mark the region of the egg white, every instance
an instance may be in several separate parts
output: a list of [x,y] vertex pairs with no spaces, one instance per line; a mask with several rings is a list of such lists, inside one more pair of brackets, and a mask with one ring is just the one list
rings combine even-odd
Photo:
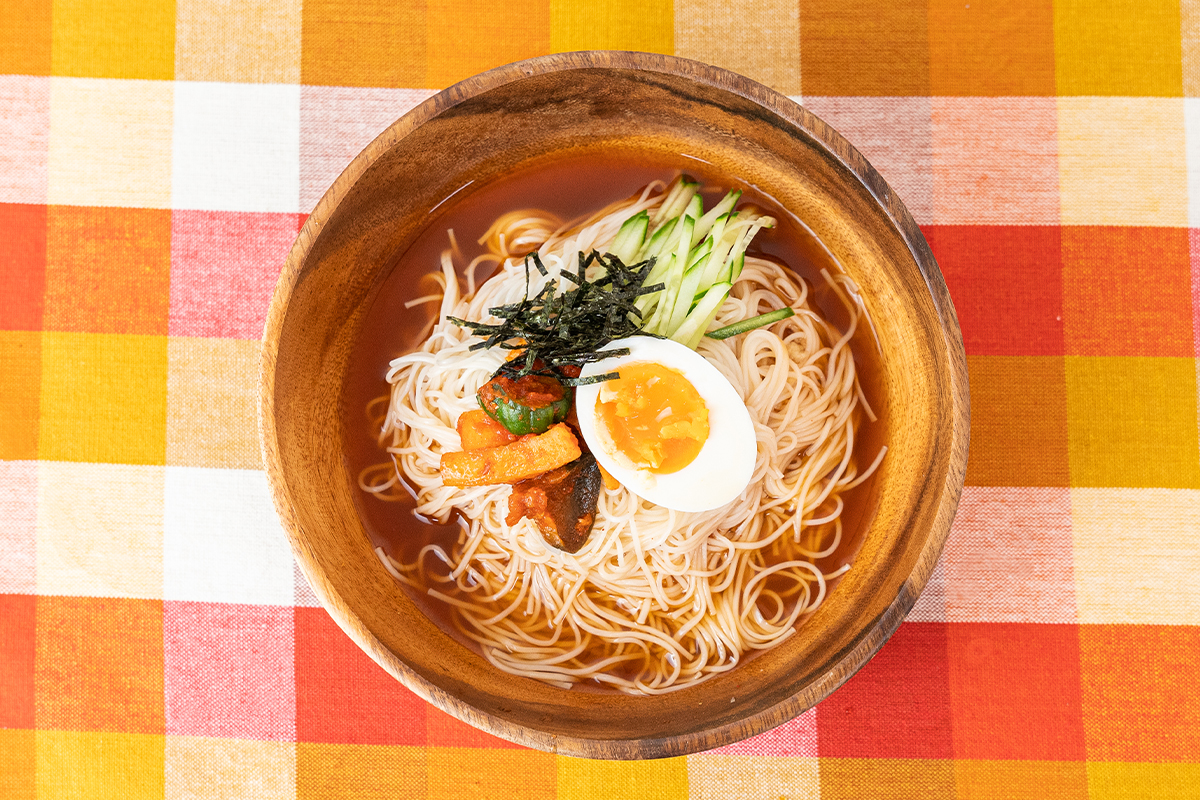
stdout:
[[744,402],[726,378],[700,354],[674,341],[643,336],[634,336],[612,342],[603,349],[629,348],[629,355],[612,357],[586,366],[580,375],[585,377],[618,371],[623,364],[652,362],[676,369],[694,386],[708,408],[709,435],[698,455],[689,465],[674,473],[660,474],[629,468],[622,457],[613,453],[610,437],[598,427],[604,424],[596,417],[601,383],[578,387],[575,394],[576,411],[582,436],[598,462],[630,491],[649,502],[678,511],[706,511],[721,507],[738,497],[749,483],[754,470],[757,451],[755,429]]

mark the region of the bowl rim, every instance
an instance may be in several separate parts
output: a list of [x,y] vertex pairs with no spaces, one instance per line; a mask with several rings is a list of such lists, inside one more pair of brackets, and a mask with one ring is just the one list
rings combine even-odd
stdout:
[[[831,127],[783,94],[736,73],[677,56],[641,52],[596,50],[553,54],[507,64],[468,78],[426,99],[388,126],[347,165],[309,214],[287,257],[269,305],[264,328],[257,411],[262,455],[274,503],[302,573],[333,620],[366,654],[418,696],[464,722],[504,739],[549,752],[593,758],[626,759],[657,758],[698,752],[742,740],[782,724],[823,700],[861,669],[896,631],[926,585],[946,542],[965,480],[970,428],[969,392],[965,353],[957,316],[940,269],[918,225],[900,199],[861,153]],[[463,102],[500,86],[541,74],[593,69],[656,73],[695,81],[739,96],[762,107],[815,140],[866,189],[904,241],[926,283],[938,319],[949,362],[949,394],[954,417],[948,469],[937,500],[935,519],[913,569],[888,607],[861,632],[855,645],[842,653],[833,666],[802,691],[735,722],[669,737],[650,739],[588,739],[545,733],[493,715],[456,697],[426,680],[384,647],[325,579],[291,513],[274,418],[276,353],[292,295],[324,223],[359,179],[391,146],[430,119]]]

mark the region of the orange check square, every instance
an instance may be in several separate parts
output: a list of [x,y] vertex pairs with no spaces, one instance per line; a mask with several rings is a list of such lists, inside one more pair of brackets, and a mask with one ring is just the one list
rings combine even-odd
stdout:
[[504,749],[525,749],[523,746],[504,740],[476,728],[430,705],[426,709],[428,743],[431,747],[438,746],[456,749],[471,748]]
[[51,206],[49,211],[47,248],[45,329],[49,330],[106,333],[166,334],[168,330],[171,254],[171,211],[160,209]]
[[866,797],[875,800],[953,800],[955,796],[954,762],[950,760],[829,758],[823,756],[820,760],[820,799],[825,800],[861,800]]
[[[427,751],[428,766],[429,800],[471,800],[482,797],[518,797],[530,800],[557,800],[558,794],[556,757],[552,754],[529,750],[431,747]],[[611,788],[600,795],[611,797],[615,795]]]
[[971,425],[971,445],[966,482],[975,486],[1067,486],[1069,480],[1067,397],[1063,358],[1043,356],[968,356],[972,406]]
[[51,63],[51,21],[53,0],[33,0],[29,2],[0,4],[0,74],[33,75],[49,75]]
[[1192,290],[1189,232],[1186,228],[1066,226],[1062,228],[1062,270],[1065,349],[1067,355],[1152,356],[1194,356]]
[[961,0],[932,0],[929,7],[930,80],[933,95],[1002,97],[1023,96],[1053,96],[1055,92],[1054,53],[1054,0],[976,0],[966,3]]
[[550,53],[550,4],[544,0],[509,0],[503,3],[496,3],[489,0],[433,0],[427,4],[428,64],[424,86],[441,88],[488,69],[515,61]]
[[163,617],[161,601],[102,598],[42,596],[37,598],[35,696],[37,728],[158,734],[164,732],[164,702]]
[[0,460],[32,460],[38,458],[38,441],[42,370],[42,350],[41,333],[22,331],[0,331],[0,374],[3,378],[3,389],[0,393]]
[[929,94],[929,50],[927,36],[927,3],[923,0],[807,0],[800,5],[801,59],[801,78],[804,95],[859,96],[920,96]]
[[1083,720],[1089,761],[1192,761],[1200,751],[1200,684],[1196,680],[1197,655],[1200,651],[1200,627],[1136,625],[1086,625],[1080,627],[1080,643]]
[[35,800],[37,796],[36,785],[36,734],[34,730],[4,729],[0,727],[0,796],[10,800]]
[[423,88],[425,83],[426,59],[426,15],[424,3],[400,3],[389,0],[360,0],[350,3],[339,0],[305,0],[302,10],[301,82],[306,85],[354,86],[359,87]]
[[1056,800],[1089,800],[1089,785],[1087,765],[1080,761],[1021,761],[999,760],[963,760],[954,761],[957,797],[975,800],[1045,800],[1050,797]]

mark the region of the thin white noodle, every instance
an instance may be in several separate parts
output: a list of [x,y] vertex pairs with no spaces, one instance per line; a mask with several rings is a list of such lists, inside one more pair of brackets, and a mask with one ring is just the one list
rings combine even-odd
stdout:
[[[749,651],[770,648],[794,633],[795,625],[821,603],[830,580],[845,572],[846,564],[825,575],[814,560],[832,555],[842,540],[842,493],[866,480],[879,466],[886,448],[860,473],[854,457],[855,428],[863,415],[873,419],[858,382],[849,343],[862,313],[854,284],[844,275],[821,274],[849,315],[847,330],[836,330],[811,303],[808,285],[771,260],[751,256],[712,325],[719,327],[788,305],[798,313],[787,320],[727,340],[704,339],[698,349],[730,382],[744,400],[755,426],[758,454],[752,480],[742,497],[715,511],[685,514],[649,504],[622,488],[600,495],[593,532],[580,552],[571,555],[549,547],[529,519],[507,525],[507,485],[459,489],[443,487],[438,469],[442,452],[458,449],[457,417],[475,406],[475,390],[500,365],[501,352],[469,349],[478,340],[444,318],[487,319],[489,308],[520,300],[528,289],[522,255],[536,248],[550,275],[530,274],[528,291],[535,293],[564,269],[574,269],[580,254],[604,248],[631,213],[660,208],[664,186],[655,183],[636,196],[569,224],[541,211],[519,211],[501,216],[480,241],[490,250],[467,265],[464,288],[454,269],[457,242],[442,257],[438,281],[441,304],[439,319],[418,351],[393,360],[387,378],[392,388],[387,415],[373,414],[392,462],[363,471],[359,485],[382,499],[396,499],[406,487],[416,499],[416,514],[445,523],[456,513],[463,524],[456,543],[426,546],[407,564],[378,552],[390,574],[447,605],[453,625],[501,670],[565,687],[590,679],[626,692],[655,694],[680,689],[735,667]],[[478,287],[473,274],[480,263],[497,263],[496,274]]]
[[404,302],[405,309],[410,309],[419,305],[435,301],[439,302],[443,299],[441,294],[434,295],[428,295]]

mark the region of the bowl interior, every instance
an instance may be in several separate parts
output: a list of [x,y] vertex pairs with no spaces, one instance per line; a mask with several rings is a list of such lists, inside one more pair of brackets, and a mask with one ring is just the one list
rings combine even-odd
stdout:
[[[966,459],[967,395],[961,339],[944,284],[918,228],[876,172],[828,127],[786,99],[738,76],[675,58],[602,53],[552,56],[499,69],[450,88],[397,122],[352,163],[311,215],[288,259],[270,310],[265,338],[261,415],[265,458],[278,508],[305,574],[336,620],[376,661],[418,693],[453,714],[495,734],[536,747],[577,755],[625,758],[673,755],[716,747],[771,728],[813,705],[854,673],[896,628],[928,578],[945,539],[961,489]],[[884,356],[877,383],[887,410],[890,449],[876,481],[878,505],[851,570],[793,638],[729,673],[690,689],[653,697],[562,690],[502,673],[448,636],[421,613],[378,562],[356,509],[356,481],[345,465],[339,401],[362,320],[383,272],[428,223],[433,208],[470,182],[485,183],[534,158],[582,152],[595,147],[618,147],[658,154],[690,154],[762,188],[812,229],[859,287]]]

